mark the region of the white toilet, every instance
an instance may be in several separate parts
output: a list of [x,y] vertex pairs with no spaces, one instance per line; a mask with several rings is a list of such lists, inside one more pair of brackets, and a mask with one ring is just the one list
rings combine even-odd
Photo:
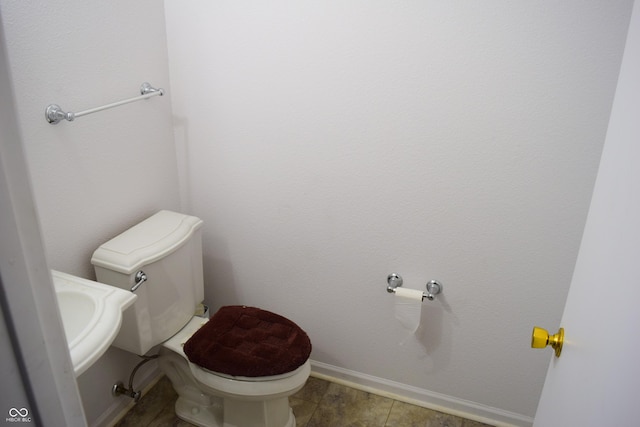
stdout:
[[[142,356],[161,343],[159,366],[171,381],[179,396],[175,408],[177,416],[193,424],[206,427],[295,427],[296,422],[287,398],[302,388],[310,374],[309,353],[312,347],[305,333],[291,321],[275,314],[251,307],[234,306],[222,308],[211,320],[193,315],[204,298],[201,239],[202,221],[195,217],[168,211],[161,211],[100,246],[94,253],[91,261],[96,271],[97,281],[129,290],[133,288],[138,297],[134,305],[124,312],[122,326],[112,345]],[[282,338],[291,342],[293,336],[303,344],[300,349],[279,348],[275,338],[269,337],[269,354],[264,358],[250,356],[243,350],[261,352],[250,346],[262,344],[243,340],[242,334],[263,339],[263,331],[270,328],[288,336]],[[222,348],[219,327],[225,321],[230,325],[242,316],[261,326],[244,325],[241,334],[233,336],[234,350]],[[262,321],[243,314],[247,313],[267,319]],[[203,366],[190,362],[190,358],[200,361]],[[236,367],[236,354],[241,362]],[[195,334],[185,350],[185,344]]]

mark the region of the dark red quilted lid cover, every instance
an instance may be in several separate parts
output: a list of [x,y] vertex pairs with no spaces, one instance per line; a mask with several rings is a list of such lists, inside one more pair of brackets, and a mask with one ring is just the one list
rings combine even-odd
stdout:
[[291,372],[306,362],[311,352],[311,343],[307,334],[295,323],[277,314],[254,307],[238,306],[225,306],[212,316],[210,320],[195,333],[184,345],[184,351],[190,361],[208,370],[234,376],[256,377],[278,375]]

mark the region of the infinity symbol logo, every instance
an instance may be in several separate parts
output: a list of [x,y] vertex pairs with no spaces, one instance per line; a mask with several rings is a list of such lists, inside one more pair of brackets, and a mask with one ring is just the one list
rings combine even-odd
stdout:
[[10,417],[15,417],[19,416],[21,417],[25,417],[27,416],[29,412],[26,408],[22,408],[18,409],[14,407],[10,408],[8,413]]

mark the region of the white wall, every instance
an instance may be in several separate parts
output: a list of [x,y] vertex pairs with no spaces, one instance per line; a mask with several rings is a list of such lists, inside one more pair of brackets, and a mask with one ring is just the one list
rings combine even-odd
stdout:
[[[48,261],[51,268],[90,278],[94,277],[90,261],[91,254],[99,244],[161,208],[179,209],[178,180],[175,151],[172,134],[170,96],[163,6],[151,1],[84,1],[28,2],[3,0],[0,5],[14,87],[19,125],[22,135]],[[111,386],[116,380],[126,381],[138,358],[114,348],[78,379],[86,415],[91,425],[107,410],[127,398],[111,398]],[[127,105],[52,126],[45,121],[44,108],[54,102],[70,111],[78,111],[138,95],[140,84],[145,81],[168,90],[168,96]]]
[[[190,166],[180,181],[192,212],[204,219],[206,297],[214,307],[231,303],[256,305],[282,313],[298,322],[310,334],[314,347],[312,359],[358,374],[371,376],[509,412],[525,421],[534,415],[550,353],[528,348],[532,325],[557,328],[577,254],[610,111],[632,1],[513,2],[494,0],[479,3],[351,1],[298,2],[170,1],[165,1],[176,141],[180,159]],[[444,295],[433,303],[425,302],[418,339],[405,341],[393,315],[393,297],[385,291],[387,273],[403,274],[406,287],[420,288],[433,277],[444,282]]]

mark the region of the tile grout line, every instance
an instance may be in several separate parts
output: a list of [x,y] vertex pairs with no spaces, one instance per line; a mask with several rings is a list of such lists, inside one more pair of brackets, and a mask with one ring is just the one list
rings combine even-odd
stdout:
[[393,400],[388,412],[386,418],[384,422],[383,427],[386,427],[393,409],[393,408],[397,401],[395,400]]
[[[317,410],[317,409],[319,405],[320,404],[316,403],[315,404],[313,411],[312,411],[310,416],[308,420],[306,421],[304,426],[299,426],[302,427],[306,427],[313,418],[313,416]],[[295,418],[295,413],[294,416]]]
[[310,416],[303,427],[307,427],[312,420],[313,420],[314,416],[317,411],[325,397],[328,393],[328,387],[327,387],[319,398],[317,402],[314,402],[314,408]]

